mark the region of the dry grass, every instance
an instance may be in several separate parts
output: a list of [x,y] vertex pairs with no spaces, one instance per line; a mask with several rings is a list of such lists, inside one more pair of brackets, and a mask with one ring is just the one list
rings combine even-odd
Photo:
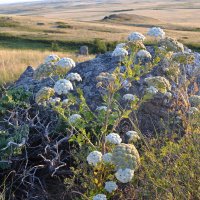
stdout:
[[29,65],[34,67],[35,68],[44,61],[44,58],[48,55],[53,53],[56,54],[61,57],[69,57],[73,59],[77,62],[81,62],[87,60],[88,60],[94,57],[93,55],[87,56],[78,56],[78,57],[74,54],[70,53],[54,52],[47,51],[41,52],[43,51],[25,50],[0,50],[0,85],[6,83],[11,82],[17,79],[19,76],[25,69]]

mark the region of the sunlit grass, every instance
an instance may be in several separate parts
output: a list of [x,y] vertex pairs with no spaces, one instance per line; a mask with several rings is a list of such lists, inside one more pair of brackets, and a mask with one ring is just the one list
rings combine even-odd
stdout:
[[11,82],[15,81],[26,68],[27,66],[31,66],[35,68],[44,61],[44,58],[50,54],[56,54],[61,57],[69,57],[73,59],[77,62],[81,62],[87,60],[88,60],[94,57],[93,55],[87,56],[76,56],[75,53],[52,52],[48,51],[25,50],[12,50],[6,49],[4,50],[0,50],[0,84],[10,83]]

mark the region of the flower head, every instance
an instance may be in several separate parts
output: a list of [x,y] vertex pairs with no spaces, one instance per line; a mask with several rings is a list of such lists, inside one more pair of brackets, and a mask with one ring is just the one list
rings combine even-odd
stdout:
[[78,114],[74,114],[70,116],[69,119],[68,119],[70,124],[75,124],[77,122],[82,118],[81,115]]
[[87,156],[87,160],[90,165],[95,166],[102,161],[102,153],[98,151],[94,151],[92,152]]
[[107,107],[105,106],[100,106],[96,108],[96,111],[107,111]]
[[56,65],[56,70],[61,73],[65,73],[67,72],[76,66],[75,62],[70,58],[64,58],[60,59],[55,65]]
[[124,57],[128,55],[128,51],[127,50],[123,48],[117,48],[119,47],[115,48],[115,49],[112,54],[113,57]]
[[67,105],[69,101],[69,99],[64,99],[62,102],[63,105]]
[[116,183],[117,182],[109,181],[105,183],[105,187],[104,187],[107,192],[111,193],[116,190],[118,189],[118,187]]
[[128,168],[134,170],[138,168],[140,164],[140,157],[138,152],[136,148],[133,144],[126,144],[122,143],[116,146],[115,147],[112,153],[112,162],[117,170],[120,169],[124,169]]
[[165,32],[163,31],[164,30],[159,27],[154,27],[150,29],[149,30],[147,34],[152,37],[159,38],[161,39],[165,37]]
[[125,94],[123,97],[124,100],[128,101],[132,101],[136,100],[136,99],[135,95],[129,94]]
[[129,142],[133,141],[134,142],[140,139],[140,137],[136,131],[130,131],[126,132],[126,134],[127,138],[128,136],[128,141],[131,141]]
[[82,81],[82,80],[81,76],[77,73],[71,73],[67,75],[66,78],[67,80],[74,81],[78,81],[78,82]]
[[117,44],[116,47],[117,48],[122,48],[126,47],[126,43],[119,43],[121,44]]
[[48,87],[44,87],[40,89],[36,94],[35,99],[36,103],[40,103],[44,101],[51,99],[49,98],[53,96],[55,92],[53,88]]
[[54,88],[55,92],[59,95],[63,94],[67,94],[70,90],[74,90],[73,89],[72,83],[68,80],[64,79],[60,79],[62,80],[57,81],[54,86]]
[[48,56],[45,58],[45,63],[54,63],[58,61],[60,59],[57,55],[53,54]]
[[105,163],[111,163],[112,161],[112,153],[107,153],[103,155],[102,158]]
[[131,181],[134,175],[134,170],[132,170],[127,168],[125,169],[119,169],[115,174],[115,178],[116,176],[117,180],[123,183],[127,183]]
[[92,198],[94,199],[92,200],[107,200],[106,195],[102,194],[98,194]]
[[144,58],[151,59],[152,58],[151,54],[149,52],[145,50],[140,50],[137,54],[138,57],[142,59],[146,59]]
[[50,98],[48,102],[51,104],[55,104],[60,102],[62,100],[58,97],[54,98]]
[[144,41],[145,40],[145,36],[138,32],[134,32],[132,33],[128,36],[128,40],[132,42],[139,41]]
[[107,143],[108,142],[112,144],[115,144],[116,145],[121,143],[122,141],[121,137],[116,133],[109,133],[111,134],[107,135],[105,139]]
[[153,86],[151,86],[147,88],[146,91],[148,94],[154,95],[158,93],[158,89]]

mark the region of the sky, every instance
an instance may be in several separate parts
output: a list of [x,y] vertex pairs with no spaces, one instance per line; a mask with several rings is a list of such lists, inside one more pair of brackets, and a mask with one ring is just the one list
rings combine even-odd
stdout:
[[27,2],[38,1],[40,0],[0,0],[0,4],[5,4],[14,3]]

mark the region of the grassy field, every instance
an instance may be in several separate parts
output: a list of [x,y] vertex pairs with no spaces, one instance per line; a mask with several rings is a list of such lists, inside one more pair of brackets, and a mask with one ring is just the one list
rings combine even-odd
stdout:
[[[37,62],[47,54],[53,51],[60,52],[59,54],[65,54],[76,55],[81,45],[88,45],[90,54],[94,54],[99,53],[96,46],[96,40],[104,41],[106,46],[106,50],[112,50],[116,43],[126,40],[128,34],[134,31],[137,31],[146,34],[149,27],[155,26],[159,26],[164,29],[168,36],[175,38],[196,51],[200,51],[200,16],[198,15],[200,8],[200,2],[193,0],[188,3],[184,1],[180,2],[172,0],[168,1],[152,0],[142,1],[138,2],[134,0],[127,0],[123,1],[119,0],[118,3],[112,3],[106,2],[103,4],[94,2],[89,0],[85,1],[85,5],[77,3],[77,1],[72,2],[66,1],[67,2],[49,3],[42,4],[40,3],[11,5],[7,6],[0,6],[0,13],[5,13],[0,15],[0,57],[4,59],[1,60],[0,71],[3,75],[0,78],[0,82],[8,81],[10,76],[11,80],[19,75],[24,68],[28,65],[39,65],[34,61],[34,57],[38,56]],[[12,73],[17,75],[8,76],[6,70],[10,68],[10,57],[13,57],[13,64],[16,68]],[[22,60],[24,56],[28,61]],[[147,43],[149,42],[147,37]]]
[[93,55],[87,56],[81,56],[77,57],[74,53],[70,53],[54,52],[48,51],[28,50],[12,50],[6,49],[8,50],[2,50],[1,48],[0,53],[0,85],[3,84],[11,82],[17,79],[22,72],[24,71],[27,66],[31,66],[35,68],[41,64],[42,63],[43,63],[45,57],[53,53],[58,55],[60,57],[69,57],[73,59],[77,62],[82,62],[89,59],[93,58]]

